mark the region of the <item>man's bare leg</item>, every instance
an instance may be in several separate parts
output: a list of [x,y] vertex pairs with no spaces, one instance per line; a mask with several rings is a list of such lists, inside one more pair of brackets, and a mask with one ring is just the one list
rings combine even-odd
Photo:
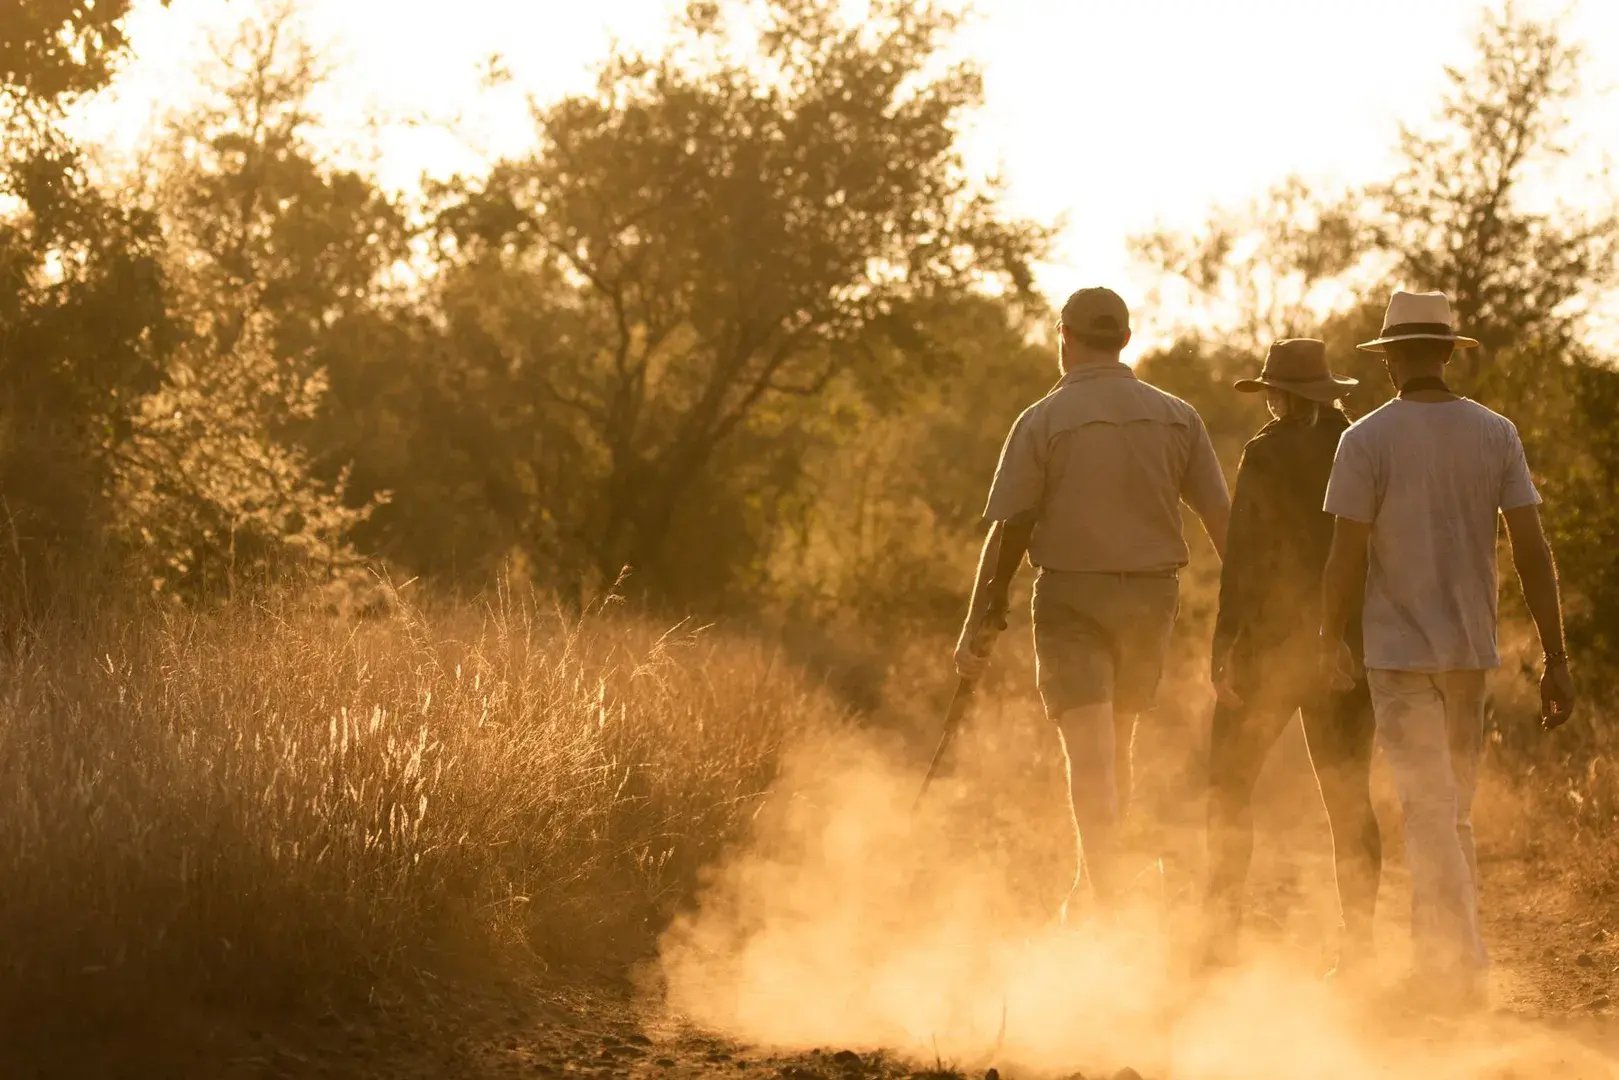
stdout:
[[[1070,806],[1075,826],[1080,872],[1089,878],[1094,897],[1103,906],[1111,905],[1118,893],[1117,868],[1117,832],[1129,791],[1130,750],[1133,716],[1121,724],[1115,718],[1112,703],[1104,702],[1065,710],[1056,720],[1065,751]],[[1076,874],[1074,885],[1077,889],[1080,874]]]
[[1133,792],[1133,752],[1138,718],[1136,713],[1120,713],[1115,710],[1114,773],[1117,822],[1122,823],[1129,813]]

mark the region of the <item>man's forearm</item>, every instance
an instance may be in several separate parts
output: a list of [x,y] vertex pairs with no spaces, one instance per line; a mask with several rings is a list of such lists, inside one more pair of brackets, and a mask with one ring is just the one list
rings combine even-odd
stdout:
[[970,598],[966,621],[969,626],[981,614],[988,602],[988,587],[995,574],[999,559],[1004,523],[997,521],[992,523],[981,552],[978,568]]
[[1003,523],[993,572],[986,586],[990,606],[1004,615],[1009,603],[1010,586],[1023,562],[1028,550],[1035,522],[1031,516],[1028,520],[1013,520]]
[[1547,655],[1558,655],[1566,652],[1560,606],[1559,588],[1554,559],[1549,545],[1543,541],[1526,552],[1514,547],[1514,560],[1529,611],[1538,631],[1543,650]]
[[1358,543],[1341,531],[1335,533],[1323,575],[1321,636],[1341,642],[1346,632],[1350,619],[1363,601],[1367,569],[1367,555],[1364,543]]
[[968,613],[969,624],[991,609],[1004,613],[1008,605],[1010,585],[1025,556],[1032,534],[1033,522],[997,521],[991,527],[983,548]]

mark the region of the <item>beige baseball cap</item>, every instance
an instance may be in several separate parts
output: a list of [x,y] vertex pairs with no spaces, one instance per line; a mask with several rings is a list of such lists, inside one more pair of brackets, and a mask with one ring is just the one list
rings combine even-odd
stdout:
[[1118,294],[1106,287],[1086,287],[1073,292],[1066,300],[1061,311],[1061,324],[1071,332],[1084,337],[1094,335],[1122,336],[1128,334],[1130,329],[1128,308]]

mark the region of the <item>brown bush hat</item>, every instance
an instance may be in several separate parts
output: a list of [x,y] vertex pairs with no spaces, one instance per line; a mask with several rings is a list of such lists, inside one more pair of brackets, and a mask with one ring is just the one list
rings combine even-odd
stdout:
[[1331,404],[1345,396],[1359,384],[1357,379],[1333,374],[1327,362],[1324,342],[1316,339],[1301,338],[1279,340],[1272,343],[1267,353],[1262,371],[1258,377],[1239,380],[1233,385],[1238,391],[1251,393],[1273,388],[1293,393],[1312,401]]

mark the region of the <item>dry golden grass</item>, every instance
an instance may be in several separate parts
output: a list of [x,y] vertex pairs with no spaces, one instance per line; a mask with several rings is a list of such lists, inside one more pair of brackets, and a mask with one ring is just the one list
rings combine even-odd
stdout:
[[0,674],[0,915],[9,1008],[149,987],[276,1002],[367,987],[437,951],[494,948],[551,963],[615,959],[643,952],[673,905],[756,807],[785,733],[841,720],[833,700],[766,647],[684,627],[666,632],[643,620],[607,610],[573,621],[534,603],[507,599],[493,608],[403,613],[354,625],[307,610],[238,606],[211,613],[111,610],[53,619],[22,634]]
[[1501,815],[1499,827],[1512,833],[1532,856],[1550,858],[1560,873],[1567,873],[1571,883],[1610,904],[1619,899],[1619,735],[1603,697],[1589,692],[1593,674],[1576,668],[1576,678],[1586,692],[1571,723],[1549,734],[1540,730],[1533,674],[1524,656],[1510,655],[1502,676],[1496,677],[1495,722],[1486,753],[1486,765],[1514,800],[1514,815]]
[[[0,1025],[19,1016],[116,1014],[178,997],[275,1012],[388,989],[401,975],[501,960],[520,970],[581,964],[602,972],[648,956],[673,913],[698,895],[699,872],[727,865],[720,849],[746,837],[785,747],[850,746],[850,740],[804,738],[848,720],[835,696],[772,646],[718,630],[661,624],[612,608],[569,619],[535,599],[506,597],[487,607],[456,606],[359,621],[333,618],[308,605],[232,606],[209,612],[132,607],[56,615],[21,633],[0,659],[0,915],[9,932],[0,941]],[[1072,854],[1060,811],[1054,742],[1033,696],[1027,631],[1008,637],[957,754],[967,782],[940,788],[937,825],[967,815],[971,824],[941,832],[941,865],[993,865],[1020,901]],[[1488,765],[1521,799],[1489,820],[1490,837],[1577,851],[1581,877],[1610,892],[1616,887],[1614,737],[1593,713],[1558,740],[1535,734],[1522,680],[1499,679],[1504,736],[1493,741]],[[1191,888],[1201,831],[1201,712],[1207,697],[1190,633],[1160,714],[1142,728],[1137,806],[1185,859],[1165,880]],[[951,685],[946,638],[875,630],[866,666],[881,688],[860,747],[880,755],[907,807]],[[837,671],[868,647],[853,633],[837,638]],[[1289,789],[1292,806],[1313,806],[1308,788]],[[785,784],[772,814],[803,794]]]

